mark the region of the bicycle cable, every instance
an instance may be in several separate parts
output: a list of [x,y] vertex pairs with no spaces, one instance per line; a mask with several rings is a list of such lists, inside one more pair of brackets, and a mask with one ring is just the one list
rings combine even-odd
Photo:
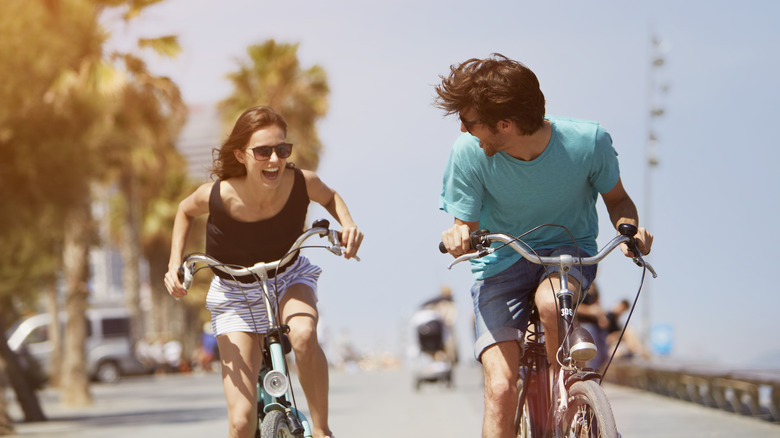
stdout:
[[[577,254],[578,265],[581,273],[583,267],[581,252],[576,240],[568,228],[562,225],[549,223],[539,225],[514,238],[510,241],[503,244],[495,248],[494,252],[514,242],[522,243],[538,260],[542,257],[528,244],[522,240],[522,238],[535,231],[544,227],[556,227],[565,230],[575,247]],[[547,265],[539,263],[545,272],[545,278],[550,284],[551,290],[553,294],[553,300],[557,314],[560,314],[560,310],[550,269]],[[573,330],[575,324],[570,324],[566,333],[563,337],[561,344],[557,349],[555,358],[559,365],[564,366],[560,357],[562,349]],[[588,293],[586,290],[582,295],[582,285],[580,280],[578,284],[577,296],[581,295],[574,306],[572,317],[573,321],[576,317],[580,302],[584,300]]]
[[[276,303],[275,309],[277,316],[277,321],[281,322],[280,295],[278,292],[278,284],[279,270],[281,266],[277,266],[274,273],[274,295]],[[307,246],[301,246],[293,250],[289,251],[282,257],[279,259],[282,260],[295,252],[299,252],[298,256],[300,257],[300,250],[305,249],[319,248],[324,249],[329,249],[329,247],[324,245],[311,245]],[[292,405],[295,410],[294,414],[299,421],[301,420],[298,410],[294,391],[290,391]],[[286,355],[283,355],[283,361],[284,363],[286,376],[288,381],[292,382],[290,371]],[[277,323],[277,329],[281,343],[282,335],[281,331],[279,328],[280,323]],[[288,265],[285,268],[292,265],[293,262]]]
[[619,337],[615,344],[615,346],[605,367],[603,372],[601,372],[601,378],[598,385],[600,385],[604,378],[615,356],[626,331],[632,315],[635,309],[644,284],[647,268],[643,262],[643,268],[639,286],[630,310],[622,329]]

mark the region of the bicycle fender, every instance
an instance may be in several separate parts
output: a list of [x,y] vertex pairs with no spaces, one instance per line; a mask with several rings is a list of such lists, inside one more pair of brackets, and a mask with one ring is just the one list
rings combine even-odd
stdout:
[[267,414],[275,410],[283,411],[284,412],[287,408],[282,404],[278,402],[270,402],[272,403],[268,403],[264,406],[263,411]]
[[602,380],[602,375],[595,371],[582,370],[567,377],[565,381],[565,386],[568,390],[575,382],[581,381],[594,380]]

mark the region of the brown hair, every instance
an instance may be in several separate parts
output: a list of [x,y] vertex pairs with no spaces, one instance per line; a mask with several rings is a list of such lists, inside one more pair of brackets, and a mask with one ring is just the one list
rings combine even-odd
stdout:
[[234,150],[243,150],[247,145],[252,135],[258,130],[272,126],[276,126],[282,129],[286,138],[288,125],[284,118],[272,108],[265,106],[255,106],[244,111],[236,122],[229,136],[219,149],[213,149],[214,158],[213,167],[211,174],[221,179],[226,179],[231,177],[242,176],[246,174],[246,167],[235,158]]
[[501,54],[495,53],[486,59],[470,59],[456,66],[451,66],[449,77],[440,76],[442,83],[435,88],[438,95],[434,104],[452,115],[468,109],[473,110],[480,121],[493,131],[500,120],[512,120],[524,135],[532,134],[542,127],[545,113],[545,99],[536,76],[531,70],[521,63],[507,58]]

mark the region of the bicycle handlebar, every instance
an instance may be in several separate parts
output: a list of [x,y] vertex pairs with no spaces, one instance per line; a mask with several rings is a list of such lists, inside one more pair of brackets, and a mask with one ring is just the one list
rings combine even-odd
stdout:
[[[502,242],[509,246],[529,261],[537,264],[548,265],[556,265],[561,264],[564,256],[538,256],[521,245],[517,237],[503,233],[492,233],[483,228],[472,233],[470,237],[470,245],[476,251],[459,256],[449,265],[448,270],[458,263],[477,258],[481,258],[494,252],[499,248],[490,248],[489,245],[494,242]],[[626,243],[630,251],[634,254],[633,260],[638,266],[647,268],[655,279],[658,276],[650,264],[645,261],[637,247],[633,236],[637,233],[637,227],[630,224],[622,224],[617,228],[620,234],[614,238],[594,256],[579,258],[572,260],[581,265],[595,265],[622,243]],[[438,248],[443,254],[448,252],[441,241]]]
[[[206,254],[196,253],[187,255],[178,269],[178,278],[185,290],[190,288],[195,271],[196,264],[201,263],[235,277],[251,275],[267,278],[267,273],[285,265],[294,258],[296,251],[300,249],[304,241],[313,236],[328,237],[329,245],[324,247],[337,256],[343,255],[341,243],[341,235],[339,231],[329,229],[329,220],[321,219],[314,222],[311,228],[305,231],[294,243],[283,259],[271,262],[260,262],[250,267],[226,265]],[[360,261],[359,257],[354,256],[355,261]]]

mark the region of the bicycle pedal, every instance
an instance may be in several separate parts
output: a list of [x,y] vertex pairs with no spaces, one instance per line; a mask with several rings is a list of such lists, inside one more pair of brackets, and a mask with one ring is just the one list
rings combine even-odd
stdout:
[[570,347],[569,351],[572,359],[579,362],[586,362],[596,357],[597,353],[597,348],[591,334],[585,329],[581,327],[576,327],[572,332],[570,338]]

